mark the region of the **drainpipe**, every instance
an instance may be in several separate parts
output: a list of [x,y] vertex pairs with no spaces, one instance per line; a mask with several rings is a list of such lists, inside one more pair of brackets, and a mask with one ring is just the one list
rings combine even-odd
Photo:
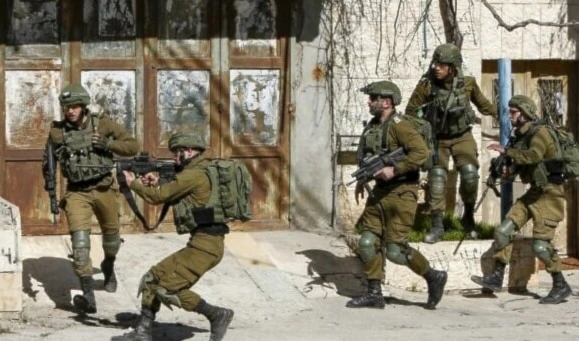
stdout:
[[[507,58],[502,58],[498,60],[499,90],[499,113],[500,135],[500,141],[501,145],[505,146],[508,144],[511,130],[511,123],[508,114],[508,101],[510,100],[512,93],[511,66],[511,60]],[[512,205],[513,201],[512,186],[512,182],[501,182],[501,220],[502,222]]]

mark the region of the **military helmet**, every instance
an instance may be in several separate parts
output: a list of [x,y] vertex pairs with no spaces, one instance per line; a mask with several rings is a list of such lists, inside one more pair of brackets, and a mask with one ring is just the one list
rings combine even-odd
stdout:
[[508,107],[514,107],[520,110],[522,114],[529,118],[529,119],[534,120],[538,119],[537,112],[537,107],[532,99],[524,95],[514,95],[508,103]]
[[179,132],[171,135],[171,136],[168,142],[169,149],[172,151],[176,150],[178,148],[192,148],[194,149],[205,150],[207,146],[204,139],[200,135],[189,133],[183,133]]
[[90,104],[90,96],[86,89],[82,85],[78,84],[70,84],[64,88],[59,96],[59,101],[62,106],[67,106],[79,104],[82,105],[86,105]]
[[360,89],[360,91],[367,95],[376,95],[386,97],[391,97],[393,102],[395,106],[400,104],[402,100],[401,92],[399,88],[395,83],[388,81],[377,81],[379,82],[374,82],[367,85]]
[[461,52],[457,46],[453,44],[442,44],[437,47],[434,51],[432,59],[432,63],[437,63],[450,64],[456,67],[461,67],[463,62]]

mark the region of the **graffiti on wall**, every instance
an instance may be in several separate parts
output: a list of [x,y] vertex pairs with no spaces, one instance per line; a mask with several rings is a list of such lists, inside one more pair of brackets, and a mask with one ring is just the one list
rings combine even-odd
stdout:
[[38,71],[6,71],[6,102],[5,106],[6,114],[6,141],[9,148],[43,148],[47,138],[52,121],[61,119],[58,97],[61,86],[59,71]]
[[111,119],[125,127],[130,132],[135,133],[135,114],[136,110],[135,93],[135,75],[134,71],[83,71],[81,75],[82,84],[87,90],[91,97],[91,104],[89,108],[92,112],[107,113]]
[[167,70],[158,72],[157,93],[158,93],[157,112],[159,123],[159,144],[166,147],[168,139],[172,132],[177,131],[185,131],[194,133],[204,137],[209,143],[210,133],[209,106],[209,88],[210,76],[209,71],[202,71]]
[[10,43],[14,45],[31,44],[58,44],[58,22],[57,18],[58,8],[56,0],[47,1],[13,0],[10,16],[9,34],[8,35]]
[[83,31],[82,54],[82,58],[104,58],[131,57],[135,55],[135,44],[133,39],[136,35],[136,4],[135,0],[92,0],[88,1],[84,1],[83,12],[83,18],[84,24]]
[[159,54],[166,56],[173,57],[195,55],[207,55],[209,52],[209,46],[207,29],[208,0],[170,0],[165,2],[159,2]]
[[243,50],[247,48],[256,48],[275,51],[277,32],[276,28],[277,8],[275,0],[235,0],[233,4],[235,11],[235,22],[234,26],[235,30],[234,39],[235,37],[234,45]]
[[231,94],[230,106],[231,124],[231,133],[234,143],[245,145],[276,145],[278,140],[279,104],[280,99],[279,86],[279,70],[231,70],[230,74],[231,80],[231,84],[230,88]]

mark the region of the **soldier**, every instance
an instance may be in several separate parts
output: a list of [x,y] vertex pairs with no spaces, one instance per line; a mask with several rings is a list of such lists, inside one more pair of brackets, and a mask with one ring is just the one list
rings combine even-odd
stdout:
[[[158,186],[158,177],[150,173],[136,180],[133,173],[125,172],[126,179],[131,189],[149,203],[157,205],[163,203],[172,205],[177,232],[184,232],[192,234],[186,247],[174,253],[155,265],[142,277],[138,292],[142,295],[140,320],[134,331],[111,339],[115,341],[152,341],[152,323],[162,303],[169,307],[172,305],[202,314],[211,322],[211,341],[222,340],[235,313],[231,310],[210,305],[197,294],[189,289],[208,271],[220,263],[224,253],[224,235],[228,233],[229,229],[226,223],[209,222],[214,220],[214,209],[206,206],[212,192],[211,184],[205,170],[209,161],[201,156],[206,147],[205,141],[198,135],[177,133],[171,136],[168,143],[170,150],[174,153],[177,175],[173,181]],[[208,223],[196,223],[202,220]]]
[[[117,282],[114,270],[114,263],[121,244],[119,216],[119,187],[111,172],[113,168],[113,153],[123,156],[132,156],[137,154],[139,150],[138,142],[121,126],[104,115],[99,115],[89,112],[87,106],[90,102],[90,96],[84,87],[79,84],[71,84],[64,88],[59,99],[65,118],[61,121],[53,121],[49,134],[47,144],[52,144],[63,175],[67,180],[66,192],[60,204],[66,215],[72,242],[73,269],[79,278],[83,294],[73,297],[74,306],[82,313],[95,313],[97,309],[94,293],[93,269],[90,257],[90,249],[91,217],[96,214],[102,234],[102,245],[105,257],[101,264],[101,269],[104,275],[104,287],[107,292],[116,292]],[[48,167],[46,161],[42,167]]]
[[406,115],[423,116],[422,108],[426,109],[425,117],[432,125],[435,142],[434,165],[428,172],[429,195],[428,202],[431,210],[432,226],[430,233],[425,236],[425,243],[437,243],[444,235],[443,216],[445,208],[445,197],[449,158],[452,156],[456,168],[460,173],[460,185],[459,192],[464,204],[464,212],[461,222],[467,231],[471,232],[471,237],[476,237],[474,216],[474,208],[477,197],[479,177],[478,173],[477,146],[471,131],[471,126],[476,120],[475,114],[470,105],[471,100],[482,114],[497,117],[497,110],[483,95],[473,77],[463,75],[461,51],[454,45],[450,44],[444,44],[437,47],[434,51],[429,71],[425,74],[413,92],[405,111]]
[[470,277],[474,282],[489,290],[496,291],[501,289],[506,265],[511,260],[513,234],[529,220],[533,219],[533,249],[536,255],[545,265],[546,270],[553,276],[553,286],[548,295],[539,301],[543,304],[559,304],[572,294],[570,286],[566,282],[561,272],[561,261],[552,243],[558,223],[564,219],[564,205],[565,195],[563,182],[564,178],[559,174],[548,172],[549,166],[543,161],[557,157],[556,144],[547,127],[537,124],[536,105],[528,96],[516,95],[508,102],[510,119],[515,130],[514,139],[507,148],[496,143],[489,145],[488,149],[496,151],[508,159],[512,166],[508,167],[508,176],[511,180],[518,174],[524,184],[530,184],[530,187],[524,195],[517,200],[508,213],[506,217],[494,231],[494,253],[495,267],[492,273],[484,277],[476,276]]
[[[407,266],[415,273],[425,278],[428,286],[428,300],[425,308],[434,309],[441,299],[447,279],[447,272],[434,270],[422,254],[408,245],[408,235],[414,220],[418,196],[419,167],[427,160],[428,151],[425,141],[412,124],[395,111],[395,106],[401,103],[401,94],[399,89],[394,83],[387,81],[378,81],[366,86],[360,90],[369,96],[368,104],[370,113],[374,116],[364,129],[358,149],[358,160],[368,156],[379,154],[384,150],[393,151],[402,146],[408,157],[392,166],[387,166],[375,174],[376,182],[357,225],[357,230],[362,231],[358,252],[364,264],[364,271],[368,284],[368,292],[363,296],[350,300],[346,306],[351,308],[370,307],[384,309],[385,303],[381,289],[381,281],[384,275],[385,258],[396,264]],[[357,204],[359,196],[364,196],[364,186],[359,183],[354,191]]]

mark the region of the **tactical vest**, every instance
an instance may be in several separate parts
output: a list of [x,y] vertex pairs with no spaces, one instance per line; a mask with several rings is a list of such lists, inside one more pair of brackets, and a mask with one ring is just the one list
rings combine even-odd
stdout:
[[62,129],[63,135],[63,146],[55,153],[60,164],[63,175],[70,183],[81,183],[97,179],[111,173],[114,166],[113,157],[112,153],[108,152],[104,153],[94,151],[92,147],[92,143],[91,139],[94,131],[98,125],[98,118],[95,117],[90,119],[85,128],[79,130],[75,129]]
[[432,155],[433,149],[432,132],[430,124],[425,120],[398,113],[394,113],[387,121],[380,123],[374,119],[365,127],[361,137],[357,153],[357,160],[359,164],[365,157],[381,154],[384,151],[389,151],[388,138],[388,133],[389,125],[391,120],[407,120],[422,137],[426,145],[429,152],[429,156],[421,168],[423,171],[427,171],[432,165]]
[[[537,186],[541,187],[551,182],[549,179],[549,173],[546,168],[544,161],[542,161],[537,164],[529,165],[516,165],[516,173],[519,174],[523,183],[531,183]],[[539,129],[540,125],[535,123],[531,123],[531,126],[526,134],[519,135],[516,134],[510,138],[514,140],[509,144],[515,149],[522,150],[529,150],[532,138]]]
[[469,130],[471,125],[475,123],[475,114],[470,104],[470,100],[464,85],[464,78],[459,70],[459,75],[453,79],[453,84],[451,89],[440,88],[431,81],[431,99],[434,103],[434,110],[436,110],[437,124],[433,129],[437,135],[449,135],[447,136],[459,135]]
[[389,120],[382,123],[373,118],[365,127],[362,133],[357,153],[357,161],[360,162],[364,158],[369,156],[381,154],[385,150],[388,148],[387,133]]

